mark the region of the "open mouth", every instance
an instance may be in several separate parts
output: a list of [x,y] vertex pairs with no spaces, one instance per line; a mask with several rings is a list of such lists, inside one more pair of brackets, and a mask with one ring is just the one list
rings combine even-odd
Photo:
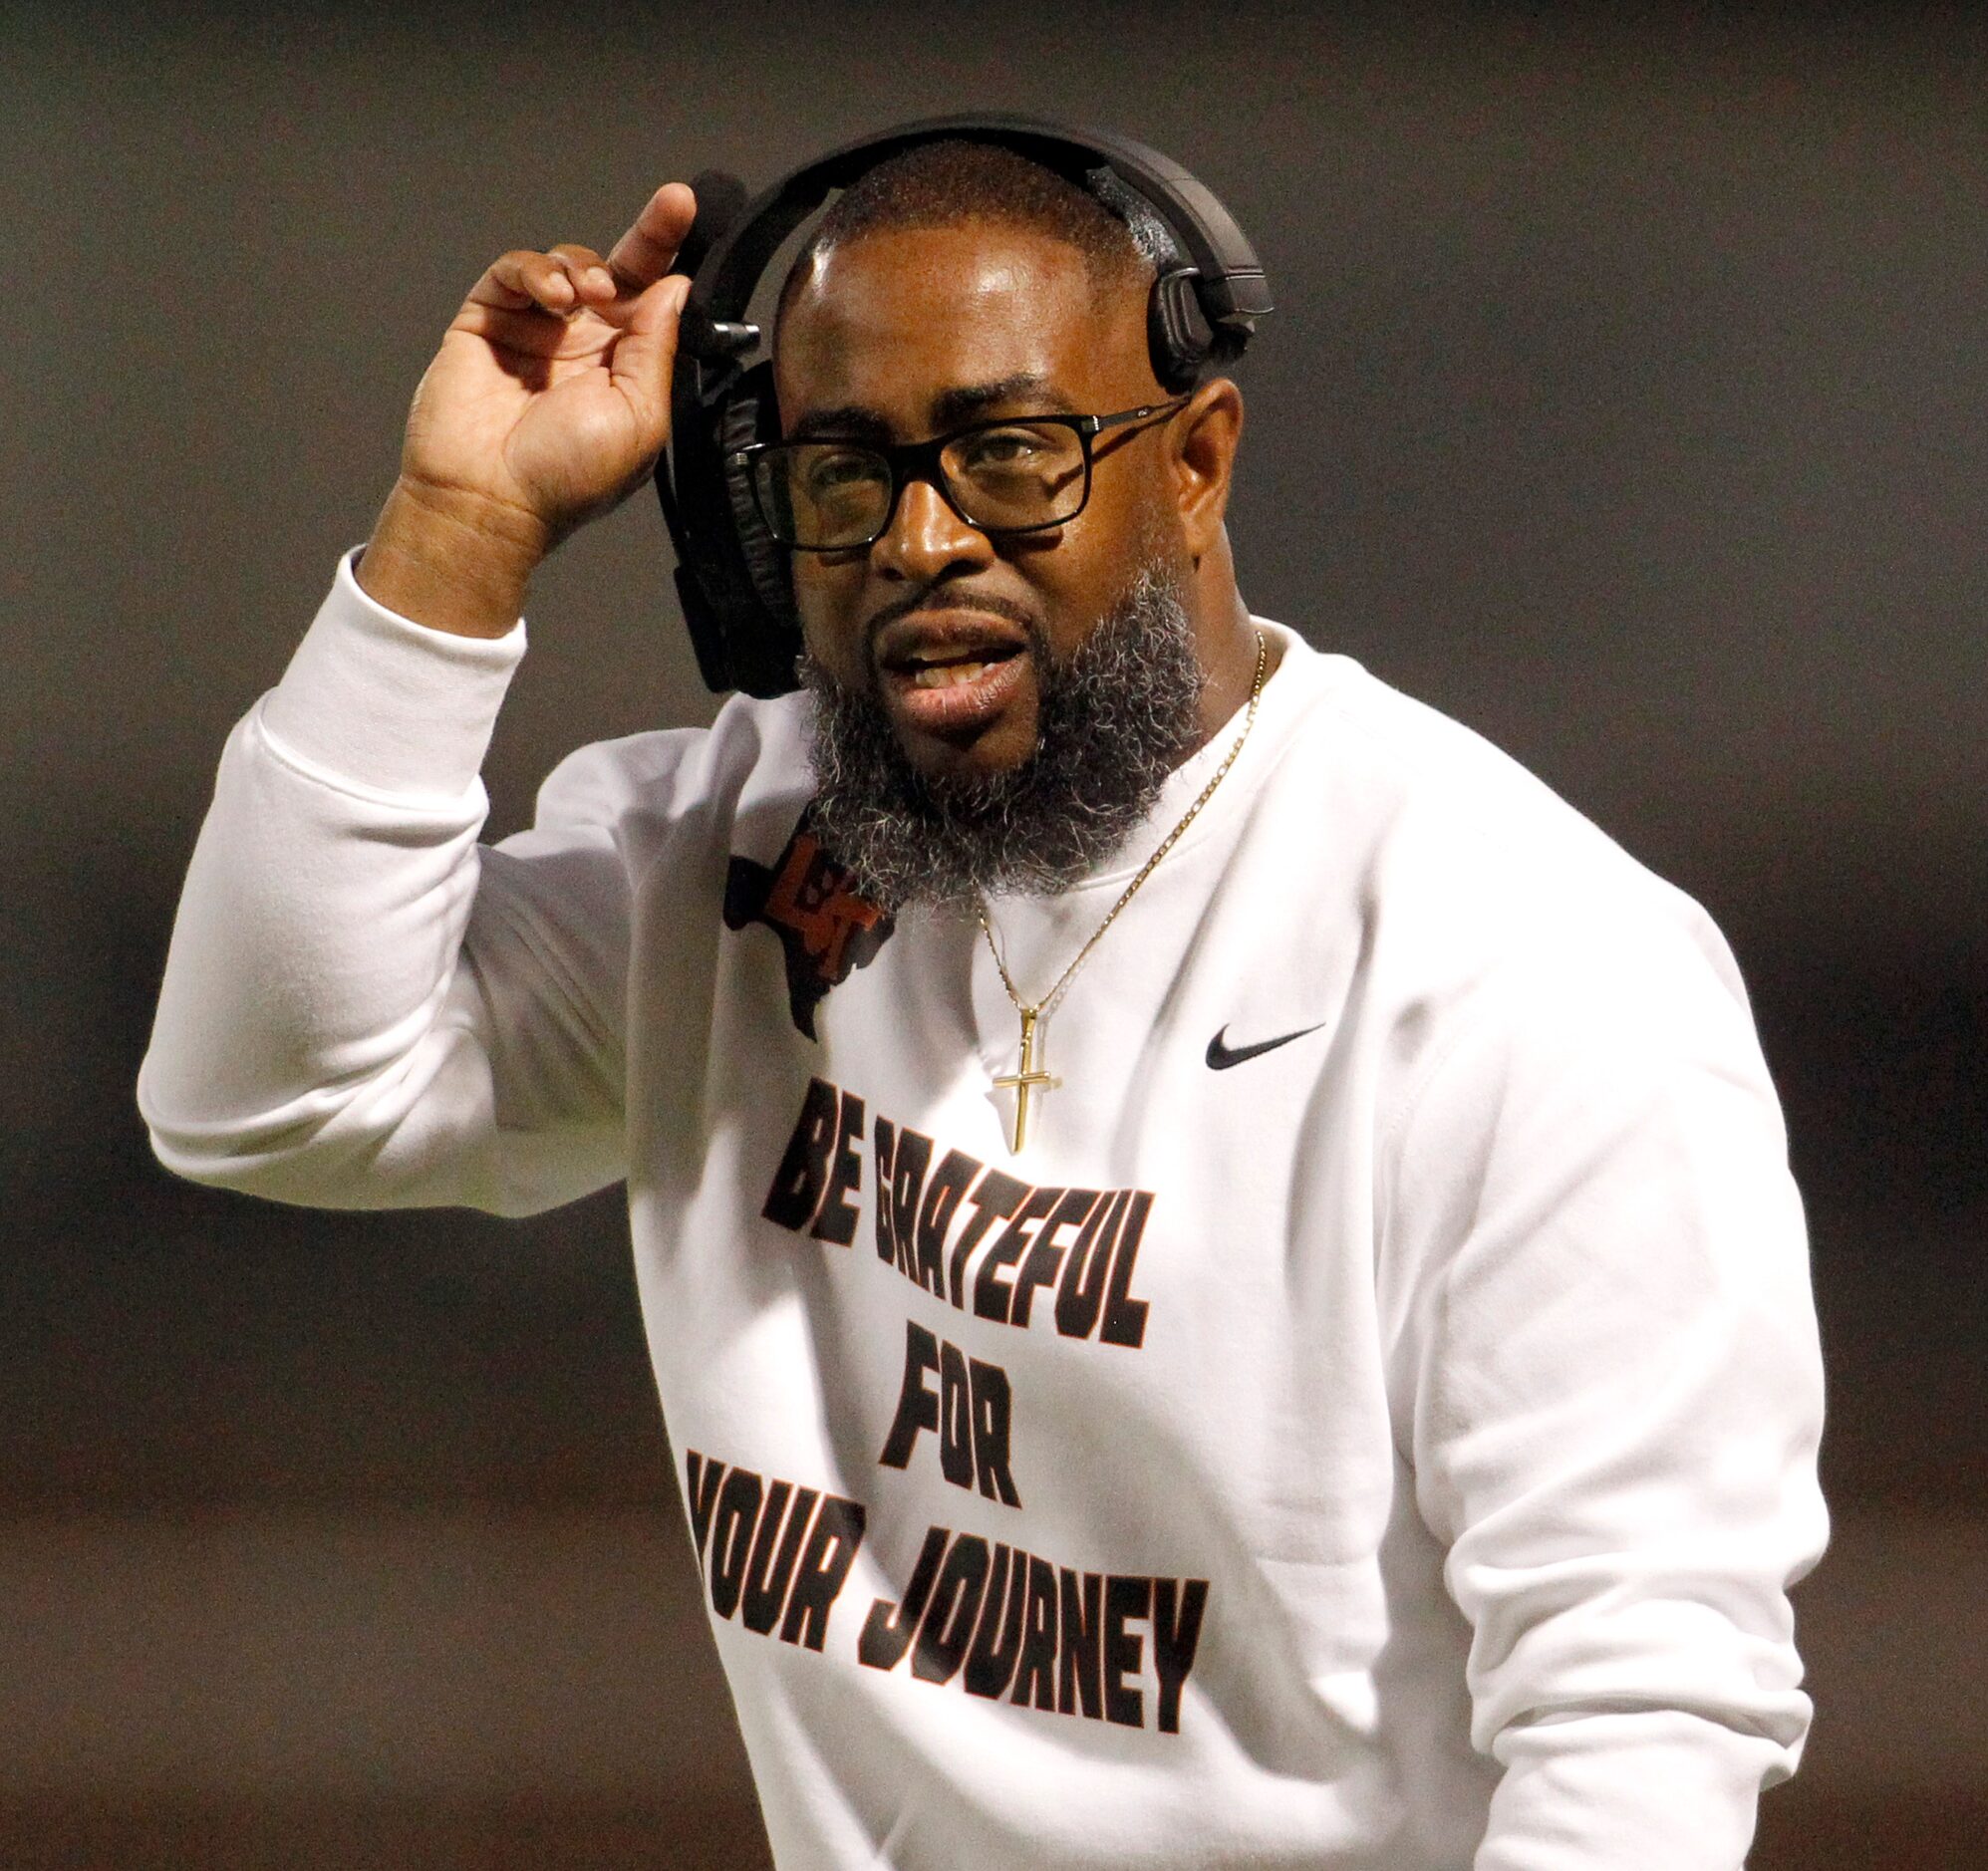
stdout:
[[1017,695],[1032,664],[1027,633],[1017,624],[999,616],[973,610],[948,613],[921,611],[894,623],[883,632],[875,650],[883,686],[898,713],[910,725],[934,732],[976,732],[985,727]]
[[1023,653],[1012,648],[979,653],[912,657],[898,664],[887,666],[895,675],[915,688],[927,689],[959,686],[977,681],[991,670]]

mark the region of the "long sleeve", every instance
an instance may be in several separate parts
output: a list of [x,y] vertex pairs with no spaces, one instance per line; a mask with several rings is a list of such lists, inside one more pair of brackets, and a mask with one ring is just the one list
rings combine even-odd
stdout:
[[1472,1741],[1503,1765],[1476,1871],[1739,1871],[1750,1843],[1759,1788],[1793,1773],[1809,1719],[1786,1590],[1820,1554],[1827,1528],[1814,1469],[1823,1401],[1801,1205],[1787,1169],[1783,1128],[1730,957],[1696,912],[1570,931],[1478,982],[1399,1123],[1387,1254],[1403,1287],[1398,1375],[1422,1514],[1447,1546],[1446,1584],[1471,1625]]
[[627,920],[625,883],[608,827],[579,818],[536,836],[531,864],[478,848],[487,801],[477,773],[504,690],[523,650],[523,625],[493,644],[428,632],[371,603],[346,564],[280,684],[255,705],[230,737],[186,881],[138,1095],[159,1159],[179,1174],[287,1201],[354,1207],[458,1203],[513,1213],[570,1199],[621,1176],[619,981]]

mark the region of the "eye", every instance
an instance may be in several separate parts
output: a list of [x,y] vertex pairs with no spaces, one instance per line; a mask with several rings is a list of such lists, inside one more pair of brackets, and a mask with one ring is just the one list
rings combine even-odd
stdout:
[[873,486],[888,478],[888,469],[876,454],[860,449],[818,449],[810,452],[804,463],[803,484],[808,494],[817,498],[825,498],[857,488]]
[[959,444],[963,467],[969,472],[1026,468],[1037,463],[1050,445],[1044,434],[1033,428],[1015,426],[982,430],[963,438]]

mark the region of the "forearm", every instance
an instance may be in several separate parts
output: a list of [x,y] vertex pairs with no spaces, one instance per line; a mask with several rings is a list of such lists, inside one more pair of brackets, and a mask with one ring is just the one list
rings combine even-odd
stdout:
[[527,581],[553,543],[549,530],[531,515],[403,476],[389,494],[355,574],[360,587],[379,607],[444,634],[489,640],[507,637],[522,612]]
[[1665,920],[1611,920],[1543,936],[1540,952],[1486,980],[1476,1012],[1405,1122],[1390,1267],[1405,1272],[1401,1376],[1423,1516],[1449,1549],[1445,1582],[1471,1626],[1472,1739],[1505,1769],[1476,1871],[1739,1871],[1761,1788],[1795,1770],[1809,1719],[1787,1592],[1821,1552],[1827,1525],[1815,1475],[1823,1397],[1802,1219],[1776,1104],[1736,986],[1708,948]]
[[1505,1768],[1473,1871],[1742,1871],[1752,1835],[1759,1789],[1786,1775],[1793,1750],[1766,1735],[1747,1733],[1681,1710],[1601,1711],[1551,1720],[1507,1731],[1493,1748]]
[[412,627],[367,605],[345,571],[280,687],[262,700],[232,735],[185,888],[139,1095],[161,1158],[178,1172],[303,1201],[461,1200],[453,1189],[421,1187],[419,1132],[487,1124],[487,1077],[470,1023],[447,1007],[475,887],[484,799],[476,771],[519,642],[421,642]]

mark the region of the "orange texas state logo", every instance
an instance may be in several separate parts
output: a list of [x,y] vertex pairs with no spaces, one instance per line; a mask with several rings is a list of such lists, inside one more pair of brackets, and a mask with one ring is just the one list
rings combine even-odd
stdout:
[[815,1040],[815,1010],[830,989],[845,979],[853,968],[868,965],[895,929],[893,917],[849,888],[849,873],[821,845],[809,828],[811,812],[804,811],[783,852],[770,868],[734,854],[729,860],[723,906],[724,925],[737,932],[757,921],[773,931],[782,943],[791,1016],[800,1033]]

